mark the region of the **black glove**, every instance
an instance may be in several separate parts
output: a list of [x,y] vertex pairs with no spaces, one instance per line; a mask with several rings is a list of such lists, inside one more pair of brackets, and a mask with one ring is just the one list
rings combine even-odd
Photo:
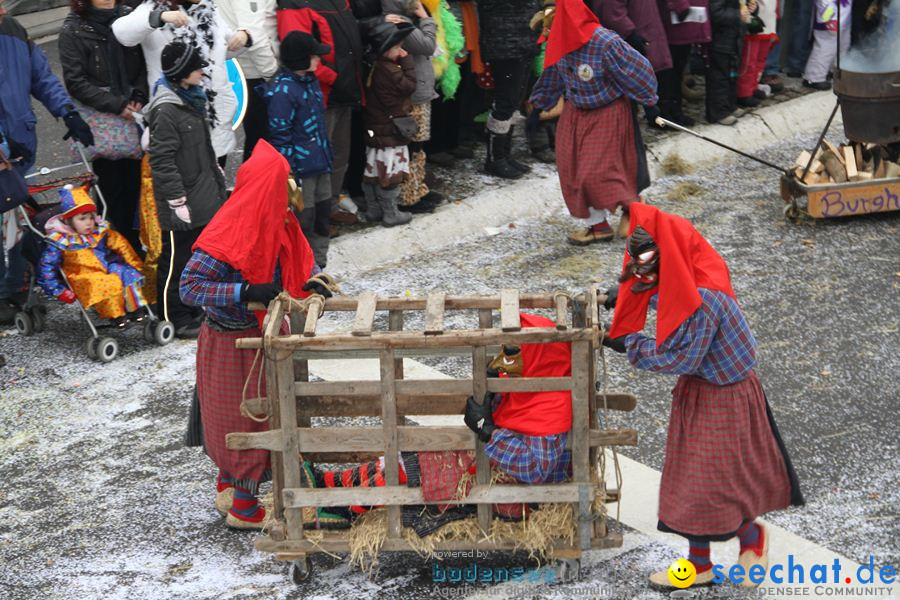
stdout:
[[85,122],[77,111],[73,110],[63,117],[68,133],[62,138],[65,139],[73,138],[86,147],[94,145],[94,138],[89,125]]
[[478,403],[472,396],[468,397],[464,419],[465,424],[476,434],[482,442],[486,443],[490,441],[494,426],[492,414],[492,394],[489,392],[485,394],[482,403]]
[[24,163],[30,162],[33,157],[33,154],[29,148],[23,144],[16,141],[10,138],[7,138],[7,143],[9,147],[10,154],[9,159],[11,162],[19,159]]
[[684,21],[688,16],[690,12],[689,8],[686,9],[676,14],[677,18],[679,22],[684,22]]
[[609,338],[608,333],[611,329],[611,324],[607,323],[603,325],[604,335],[602,341],[602,345],[608,347],[614,351],[621,353],[626,353],[625,340],[625,336],[621,336],[616,338]]
[[240,297],[242,302],[258,302],[267,305],[282,291],[281,287],[274,284],[247,284],[241,287]]
[[535,132],[540,126],[540,110],[535,106],[532,111],[527,117],[525,126],[526,132],[531,133]]
[[652,106],[644,106],[644,111],[645,117],[648,123],[652,127],[660,128],[656,123],[656,119],[661,116],[661,112],[657,104]]
[[625,38],[626,42],[643,55],[646,55],[646,48],[648,44],[648,40],[639,34],[635,31]]
[[611,310],[615,308],[618,294],[619,290],[619,286],[609,288],[606,292],[606,300],[603,305],[606,310]]
[[304,284],[302,290],[321,295],[325,298],[331,298],[333,295],[332,291],[323,283],[321,279],[313,277]]

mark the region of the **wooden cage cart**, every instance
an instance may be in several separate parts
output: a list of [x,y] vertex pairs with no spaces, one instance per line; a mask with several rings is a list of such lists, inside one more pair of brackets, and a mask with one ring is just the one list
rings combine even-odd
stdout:
[[[380,455],[397,456],[399,451],[474,450],[477,468],[475,484],[466,498],[448,503],[477,504],[477,523],[483,533],[490,530],[493,503],[573,503],[576,527],[575,543],[555,542],[551,555],[572,578],[577,577],[582,551],[621,546],[621,535],[608,531],[605,515],[591,512],[595,497],[616,503],[620,490],[607,488],[591,476],[605,447],[637,445],[637,432],[632,429],[601,429],[598,409],[632,410],[637,402],[633,395],[598,393],[596,368],[602,333],[597,310],[605,299],[595,286],[573,298],[568,294],[521,294],[513,288],[491,296],[450,296],[438,291],[423,297],[379,298],[367,291],[357,298],[341,297],[304,303],[298,320],[298,301],[281,296],[270,305],[262,337],[238,340],[240,348],[264,350],[267,398],[253,398],[249,407],[255,415],[269,415],[270,431],[227,435],[229,449],[268,449],[272,455],[275,524],[256,540],[256,549],[274,553],[276,559],[293,562],[292,577],[299,584],[311,575],[310,553],[350,551],[346,531],[317,531],[315,541],[304,537],[302,507],[377,505],[386,506],[387,532],[381,551],[413,551],[401,533],[401,506],[426,504],[421,489],[399,485],[397,460],[385,460],[385,487],[309,489],[301,485],[301,459],[331,463],[362,462]],[[461,422],[457,427],[403,425],[405,415],[463,415],[468,395],[481,400],[486,392],[530,392],[571,390],[573,425],[567,442],[572,451],[572,481],[550,485],[490,485],[491,469],[481,441]],[[500,346],[553,342],[571,342],[571,377],[487,378],[486,370],[491,352]],[[380,363],[380,380],[309,382],[308,360],[322,358],[356,359],[376,357]],[[470,357],[473,377],[465,379],[403,379],[403,358],[433,355]],[[311,427],[311,416],[381,416],[381,427]],[[317,334],[315,324],[325,311],[356,311],[350,332]],[[486,550],[513,550],[516,540],[493,540],[473,543],[448,540],[435,545],[437,551]],[[521,328],[519,310],[549,309],[555,313],[555,328]],[[449,311],[469,311],[478,326],[470,329],[444,329],[444,314]],[[424,311],[424,330],[404,330],[404,319],[409,311]],[[289,311],[301,333],[279,336],[280,324]],[[373,330],[376,311],[388,311],[388,330]],[[499,328],[493,321],[499,311]]]

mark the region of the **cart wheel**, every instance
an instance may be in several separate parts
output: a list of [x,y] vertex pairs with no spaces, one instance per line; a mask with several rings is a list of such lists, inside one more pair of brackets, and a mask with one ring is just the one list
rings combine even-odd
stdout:
[[786,219],[793,221],[799,218],[800,214],[797,205],[793,202],[786,204],[783,210],[784,215]]
[[102,362],[107,363],[115,359],[119,350],[118,344],[116,340],[112,338],[107,337],[105,338],[101,338],[97,344],[96,349],[96,358]]
[[162,346],[169,344],[174,339],[175,333],[174,325],[168,321],[160,321],[156,323],[154,331],[154,340],[157,345]]
[[40,333],[44,331],[46,323],[45,313],[38,309],[40,307],[36,307],[31,310],[31,316],[33,323],[35,332]]
[[144,340],[149,343],[154,343],[154,322],[151,320],[147,320],[143,325],[142,331],[142,335]]
[[566,559],[558,559],[555,566],[556,576],[557,579],[565,583],[571,583],[580,580],[580,572],[581,560],[574,558],[568,558]]
[[294,583],[298,585],[302,584],[309,580],[312,574],[312,566],[310,558],[306,557],[305,559],[293,561],[291,568],[291,576]]
[[89,337],[86,341],[84,345],[87,356],[93,360],[97,360],[97,347],[99,342],[99,338],[93,337]]
[[24,336],[30,336],[35,332],[34,321],[28,313],[24,312],[16,312],[14,319],[15,326],[19,333]]

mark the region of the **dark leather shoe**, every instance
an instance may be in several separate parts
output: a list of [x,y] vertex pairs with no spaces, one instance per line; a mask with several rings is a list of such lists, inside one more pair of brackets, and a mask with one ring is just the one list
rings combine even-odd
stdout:
[[822,91],[826,90],[830,90],[832,86],[830,82],[826,81],[820,82],[810,82],[804,79],[802,85],[805,87],[813,89]]

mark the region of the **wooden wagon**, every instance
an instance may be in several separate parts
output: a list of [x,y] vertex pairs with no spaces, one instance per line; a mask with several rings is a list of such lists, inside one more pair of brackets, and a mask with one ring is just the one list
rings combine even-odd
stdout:
[[[565,293],[520,295],[517,290],[502,290],[499,295],[455,297],[437,291],[425,297],[378,298],[371,293],[306,304],[298,316],[298,301],[279,296],[270,306],[262,338],[239,340],[240,348],[264,350],[267,398],[252,399],[250,409],[256,414],[269,414],[269,432],[228,434],[227,443],[231,449],[266,449],[272,452],[275,524],[256,540],[256,548],[293,563],[292,576],[298,584],[311,574],[311,553],[349,551],[347,531],[317,531],[314,539],[304,535],[302,508],[356,505],[385,505],[388,530],[381,551],[413,551],[401,532],[401,506],[426,504],[421,489],[399,485],[397,461],[385,460],[385,487],[310,489],[301,486],[301,459],[326,462],[362,462],[378,455],[397,456],[399,451],[473,450],[476,454],[476,483],[460,504],[477,504],[477,523],[483,533],[490,529],[493,503],[572,503],[576,519],[575,543],[554,542],[550,557],[561,562],[569,579],[577,575],[583,551],[621,546],[621,535],[608,531],[605,515],[592,509],[596,497],[611,503],[619,500],[619,489],[608,489],[596,469],[605,447],[638,444],[634,429],[604,429],[599,425],[605,409],[632,410],[637,400],[631,394],[608,394],[597,391],[596,365],[603,331],[597,315],[602,298],[595,287],[573,298]],[[553,485],[490,485],[490,466],[481,443],[459,418],[459,427],[432,427],[403,424],[405,415],[462,415],[468,395],[480,399],[487,392],[529,392],[572,390],[573,426],[568,442],[572,452],[573,480]],[[571,342],[572,366],[570,377],[488,378],[486,374],[490,353],[501,346],[551,342]],[[380,363],[380,380],[336,381],[309,381],[309,360],[324,358],[377,358]],[[462,379],[404,379],[403,358],[431,355],[462,356],[471,359],[473,377]],[[381,427],[310,427],[313,416],[381,416]],[[317,334],[316,323],[325,311],[355,311],[350,332]],[[473,543],[447,540],[434,546],[439,551],[486,550],[514,550],[517,540],[492,540]],[[521,328],[520,310],[549,309],[556,319],[554,328]],[[447,330],[443,323],[447,311],[468,311],[477,327]],[[424,311],[424,329],[415,331],[403,329],[409,311]],[[279,326],[290,311],[298,334],[279,336]],[[388,329],[378,331],[374,326],[377,311],[388,311]]]

